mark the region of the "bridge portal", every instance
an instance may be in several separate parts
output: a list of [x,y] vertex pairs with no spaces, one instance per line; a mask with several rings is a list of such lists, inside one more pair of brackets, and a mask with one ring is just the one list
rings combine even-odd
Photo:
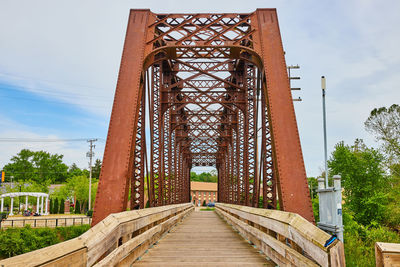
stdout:
[[[222,14],[156,14],[148,10],[131,10],[111,117],[94,211],[93,226],[112,213],[125,211],[129,203],[131,209],[166,205],[190,202],[190,169],[196,166],[214,166],[218,172],[218,202],[274,209],[296,212],[310,221],[314,220],[286,66],[276,10],[272,9],[257,9],[254,13]],[[263,198],[259,204],[260,194]]]

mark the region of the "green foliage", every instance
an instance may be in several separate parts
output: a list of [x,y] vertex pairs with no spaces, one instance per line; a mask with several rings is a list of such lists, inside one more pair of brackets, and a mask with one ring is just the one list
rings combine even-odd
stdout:
[[346,266],[375,266],[375,254],[374,250],[375,242],[381,242],[400,243],[400,237],[397,233],[390,230],[389,228],[377,225],[369,228],[357,223],[349,212],[345,210],[343,214],[344,222],[344,242],[346,262]]
[[337,174],[341,174],[344,191],[344,199],[349,210],[355,214],[354,220],[364,225],[368,225],[374,222],[382,222],[385,214],[385,207],[387,203],[387,190],[388,180],[385,176],[382,166],[383,156],[376,150],[372,148],[368,148],[363,144],[362,140],[356,140],[355,145],[350,147],[346,145],[342,142],[336,145],[331,159],[328,164],[331,173]]
[[4,220],[2,219],[7,219],[8,215],[8,213],[6,212],[0,212],[0,221]]
[[56,199],[54,199],[53,209],[52,214],[58,214],[59,212],[59,201],[56,197]]
[[206,200],[204,200],[202,206],[208,206],[206,204]]
[[65,210],[65,200],[63,199],[61,199],[59,206],[59,211],[57,211],[61,214],[64,214]]
[[28,225],[22,228],[9,228],[0,231],[0,257],[5,258],[25,253],[61,242],[78,236],[87,231],[91,227],[88,225],[53,228],[32,228]]
[[259,197],[258,208],[263,208],[263,196],[261,196]]
[[86,215],[89,217],[92,217],[93,215],[93,210],[88,210]]
[[389,157],[389,164],[393,160],[400,160],[400,106],[395,104],[394,104],[388,108],[384,107],[378,108],[373,109],[365,123],[366,130],[374,134],[377,140],[382,142],[382,147],[385,152]]
[[69,189],[66,184],[63,185],[57,188],[52,192],[51,197],[54,198],[60,199],[64,198],[65,199],[69,197],[71,193]]
[[96,159],[96,160],[93,167],[92,168],[92,178],[94,178],[99,179],[102,163],[103,162],[99,159]]
[[74,163],[69,167],[68,172],[69,177],[76,176],[78,176],[83,175],[83,171]]
[[201,208],[200,211],[213,211],[216,209],[214,208],[206,207],[208,208]]
[[319,201],[318,194],[316,197],[312,198],[312,205],[314,216],[315,222],[319,222]]
[[48,185],[52,183],[61,183],[66,181],[68,166],[62,162],[63,155],[54,154],[54,155],[44,151],[32,151],[27,149],[23,149],[15,156],[11,157],[11,162],[5,165],[3,169],[8,177],[13,176],[15,181],[27,181],[29,180],[41,185]]
[[317,178],[313,177],[307,177],[308,184],[310,191],[310,195],[312,199],[318,196],[317,190],[318,188],[318,182]]
[[81,213],[80,204],[79,200],[77,200],[75,204],[75,214],[80,214]]
[[195,172],[191,172],[190,175],[190,179],[191,181],[206,182],[210,182],[217,183],[218,178],[217,177],[216,173],[212,172],[204,172],[200,174],[196,174]]

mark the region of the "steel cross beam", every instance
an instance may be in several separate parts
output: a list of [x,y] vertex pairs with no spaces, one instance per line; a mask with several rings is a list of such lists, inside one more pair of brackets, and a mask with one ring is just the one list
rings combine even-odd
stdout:
[[257,207],[276,208],[278,200],[282,210],[298,213],[313,222],[313,215],[286,67],[277,17],[276,9],[257,9],[254,13],[232,14],[155,14],[148,10],[131,10],[105,150],[93,217],[93,226],[111,213],[132,209],[188,202],[190,198],[190,171],[193,166],[214,166],[218,172],[218,201]]

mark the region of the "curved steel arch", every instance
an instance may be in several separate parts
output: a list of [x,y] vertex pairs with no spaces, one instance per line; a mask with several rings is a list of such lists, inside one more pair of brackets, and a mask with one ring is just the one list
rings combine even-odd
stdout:
[[[131,10],[111,117],[92,223],[96,224],[109,214],[126,210],[130,193],[130,208],[144,208],[146,196],[150,207],[185,202],[190,200],[190,169],[197,164],[215,166],[218,171],[218,200],[224,202],[259,207],[259,195],[263,195],[262,207],[275,209],[277,198],[281,209],[298,213],[312,222],[313,216],[295,115],[277,17],[276,9],[257,9],[254,13],[238,14],[155,14],[147,10]],[[261,143],[257,136],[261,129]],[[194,102],[200,109],[192,108]],[[146,134],[150,136],[146,142]]]

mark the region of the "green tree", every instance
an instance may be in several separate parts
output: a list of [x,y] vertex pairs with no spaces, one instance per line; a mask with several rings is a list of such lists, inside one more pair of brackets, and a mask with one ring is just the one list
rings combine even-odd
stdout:
[[72,177],[67,180],[67,188],[69,189],[70,195],[74,197],[78,203],[78,199],[80,204],[79,210],[82,210],[85,204],[88,200],[89,180],[87,177],[82,175],[83,176],[78,176]]
[[55,189],[51,194],[52,197],[55,198],[62,199],[66,199],[72,196],[72,195],[69,188],[68,188],[67,184],[65,184]]
[[55,198],[54,201],[53,205],[53,209],[52,213],[54,214],[58,214],[59,212],[59,202],[57,198]]
[[80,214],[81,212],[81,206],[80,208],[81,202],[80,204],[79,200],[76,200],[75,207],[75,214]]
[[210,182],[217,183],[217,176],[214,170],[210,172],[205,172],[198,174],[197,174],[194,172],[192,172],[190,173],[191,181],[206,182]]
[[344,193],[345,206],[354,214],[355,221],[364,225],[368,225],[375,222],[383,222],[385,211],[385,206],[387,203],[387,190],[388,180],[383,169],[382,164],[384,157],[376,150],[372,148],[367,148],[361,140],[356,140],[355,144],[351,146],[346,145],[342,142],[336,145],[328,165],[332,174],[341,174]]
[[74,176],[78,176],[83,175],[83,170],[82,170],[74,163],[69,167],[68,172],[68,176],[70,177]]
[[62,183],[66,181],[68,166],[62,162],[63,155],[53,154],[43,151],[33,151],[26,149],[22,149],[17,155],[12,157],[10,163],[6,164],[3,168],[8,176],[14,176],[15,181],[26,181],[30,180],[41,185],[47,185],[53,183]]
[[365,123],[366,130],[375,135],[375,136],[378,141],[382,141],[384,150],[391,160],[389,161],[395,160],[398,162],[400,159],[400,106],[395,104],[394,104],[388,108],[384,107],[378,108],[373,109]]
[[103,162],[99,159],[96,159],[96,160],[93,167],[92,168],[92,178],[94,178],[99,179],[102,163]]
[[318,183],[317,178],[313,177],[307,177],[308,185],[310,191],[310,195],[312,199],[316,198],[318,194],[317,191],[318,187]]
[[63,199],[60,200],[59,212],[60,214],[64,214],[65,210],[65,200]]

